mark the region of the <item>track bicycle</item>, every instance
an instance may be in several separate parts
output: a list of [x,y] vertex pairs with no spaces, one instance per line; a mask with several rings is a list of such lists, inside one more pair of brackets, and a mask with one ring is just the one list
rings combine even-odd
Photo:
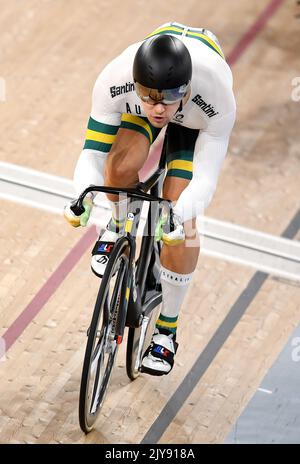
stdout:
[[[79,420],[81,429],[86,433],[91,431],[104,402],[119,346],[123,340],[125,327],[128,327],[128,332],[126,354],[126,370],[128,377],[132,380],[136,379],[141,371],[141,362],[148,328],[155,309],[161,304],[162,298],[160,279],[160,256],[161,246],[160,241],[156,241],[154,236],[156,227],[162,208],[168,208],[170,230],[174,230],[173,217],[173,211],[171,202],[160,197],[165,171],[161,166],[144,182],[140,182],[135,188],[118,188],[91,186],[84,190],[77,200],[73,202],[71,208],[76,216],[84,213],[83,201],[88,192],[101,192],[113,194],[126,194],[128,198],[128,211],[123,234],[117,239],[110,256],[99,289],[89,330],[82,372],[79,403]],[[136,236],[139,223],[141,218],[142,206],[145,201],[150,202],[139,253],[136,259],[137,249]]]

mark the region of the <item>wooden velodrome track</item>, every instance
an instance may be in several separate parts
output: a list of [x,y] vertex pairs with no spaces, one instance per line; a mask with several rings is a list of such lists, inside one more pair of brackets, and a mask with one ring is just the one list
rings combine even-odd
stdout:
[[[54,0],[28,0],[22,9],[18,0],[0,1],[0,76],[6,80],[6,102],[0,102],[0,160],[71,178],[83,142],[90,106],[92,85],[101,68],[128,44],[138,40],[160,24],[171,20],[197,27],[206,27],[215,32],[232,64],[238,116],[216,195],[206,215],[281,236],[296,215],[299,207],[299,167],[300,163],[299,104],[291,99],[292,79],[299,74],[299,6],[291,1],[205,1],[193,0],[163,2],[155,0],[148,1]],[[154,442],[163,443],[221,443],[251,397],[299,321],[300,285],[269,276],[260,281],[260,275],[252,269],[205,256],[199,259],[196,275],[181,313],[178,336],[180,345],[173,372],[162,379],[144,375],[131,384],[125,373],[125,343],[121,348],[108,396],[95,430],[85,437],[79,429],[77,409],[81,369],[86,336],[98,282],[89,269],[90,253],[86,253],[12,345],[0,365],[0,443],[126,443]],[[7,331],[86,231],[71,229],[61,217],[6,201],[1,201],[0,264],[0,312],[1,336]],[[252,292],[241,316],[217,349],[207,344],[246,289]],[[175,392],[186,392],[187,376],[205,349],[208,354],[202,372],[192,392],[181,400]],[[172,415],[169,401],[174,393],[176,401],[176,414]]]

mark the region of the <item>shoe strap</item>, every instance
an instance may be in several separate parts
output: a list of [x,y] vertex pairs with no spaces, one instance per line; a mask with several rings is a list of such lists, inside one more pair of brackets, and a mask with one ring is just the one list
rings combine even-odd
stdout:
[[115,242],[111,242],[98,240],[95,244],[95,245],[92,251],[92,256],[97,255],[103,255],[110,256],[111,253],[115,244]]
[[165,347],[156,343],[152,342],[145,355],[146,357],[149,353],[154,357],[166,361],[171,367],[172,369],[174,362],[174,356],[176,352],[178,347],[178,343],[174,342],[174,348],[175,352],[174,353],[169,350]]

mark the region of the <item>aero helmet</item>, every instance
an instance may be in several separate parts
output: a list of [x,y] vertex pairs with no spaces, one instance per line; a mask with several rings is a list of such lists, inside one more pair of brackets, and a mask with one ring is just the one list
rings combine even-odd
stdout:
[[147,102],[152,101],[170,104],[179,101],[185,96],[189,89],[192,75],[192,63],[189,51],[182,41],[172,35],[163,34],[146,39],[139,48],[136,54],[133,65],[133,76],[137,93],[142,100]]

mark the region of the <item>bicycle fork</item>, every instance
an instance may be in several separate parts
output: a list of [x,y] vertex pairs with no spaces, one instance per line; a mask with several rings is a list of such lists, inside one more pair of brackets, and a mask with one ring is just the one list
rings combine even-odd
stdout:
[[140,370],[142,356],[143,352],[143,348],[147,330],[150,319],[151,318],[147,316],[143,316],[141,328],[141,332],[140,334],[138,351],[136,360],[135,369],[136,370]]

